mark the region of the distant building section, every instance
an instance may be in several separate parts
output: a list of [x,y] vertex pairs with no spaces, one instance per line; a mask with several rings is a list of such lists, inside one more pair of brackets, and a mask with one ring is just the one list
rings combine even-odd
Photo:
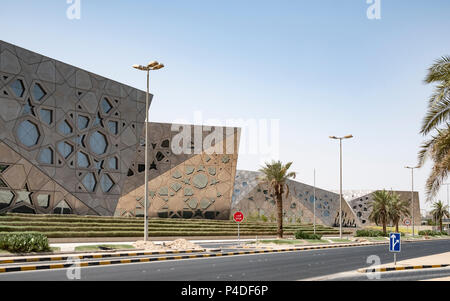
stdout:
[[[344,198],[348,199],[351,208],[354,212],[359,221],[362,226],[376,225],[370,221],[369,217],[372,211],[371,206],[371,202],[373,202],[373,193],[378,190],[348,190],[343,192]],[[420,207],[419,196],[418,192],[414,192],[413,196],[414,198],[414,225],[421,225],[421,216]],[[411,205],[411,191],[392,191],[400,195],[400,199],[408,201]],[[406,217],[404,216],[400,219],[402,220]]]
[[[268,185],[260,183],[259,178],[263,175],[258,172],[238,170],[236,176],[232,200],[231,211],[241,211],[248,217],[263,220],[267,219],[272,220],[276,220],[276,202]],[[289,192],[289,196],[283,200],[283,214],[285,222],[290,222],[313,223],[314,217],[314,187],[292,180],[288,180]],[[339,226],[339,194],[318,188],[316,188],[316,223],[331,226]],[[354,227],[358,226],[358,220],[344,198],[342,201],[342,209],[343,213],[342,218],[344,227]]]

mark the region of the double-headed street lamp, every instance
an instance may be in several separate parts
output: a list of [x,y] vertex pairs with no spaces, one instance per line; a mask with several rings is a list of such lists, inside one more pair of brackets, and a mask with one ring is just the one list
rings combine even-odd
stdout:
[[407,166],[404,167],[411,170],[412,183],[411,196],[411,205],[412,223],[412,234],[414,237],[415,233],[415,229],[414,231],[415,224],[414,207],[414,192],[413,194],[414,186],[414,174],[413,176],[414,169],[416,169],[420,167],[418,166],[413,167]]
[[146,103],[146,107],[145,130],[145,195],[144,199],[145,203],[144,208],[144,241],[147,241],[148,235],[148,176],[148,168],[149,170],[148,163],[148,121],[149,99],[149,77],[150,71],[153,71],[161,69],[165,66],[155,61],[151,61],[147,66],[139,65],[133,65],[133,68],[143,71],[147,71],[147,84]]
[[340,142],[340,195],[339,214],[339,221],[340,233],[340,237],[342,240],[342,140],[344,139],[348,139],[353,138],[353,135],[349,135],[342,137],[331,136],[328,138],[339,140]]

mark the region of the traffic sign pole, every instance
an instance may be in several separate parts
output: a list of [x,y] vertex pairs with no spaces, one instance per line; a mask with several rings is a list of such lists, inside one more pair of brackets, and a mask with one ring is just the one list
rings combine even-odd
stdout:
[[242,222],[244,218],[244,214],[241,212],[240,211],[236,212],[233,216],[233,217],[235,221],[238,225],[238,243],[240,247],[240,222]]
[[240,247],[240,223],[238,223],[238,244]]
[[394,253],[394,264],[395,266],[397,261],[396,254],[400,252],[401,252],[401,234],[399,233],[390,233],[389,236],[389,251]]

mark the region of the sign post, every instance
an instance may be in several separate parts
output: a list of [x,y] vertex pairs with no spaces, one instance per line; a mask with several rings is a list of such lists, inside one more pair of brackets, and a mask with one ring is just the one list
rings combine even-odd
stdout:
[[240,247],[240,224],[243,220],[244,218],[244,214],[241,212],[240,211],[236,212],[233,216],[233,217],[238,226],[238,243]]
[[407,233],[409,233],[409,227],[411,224],[411,220],[409,218],[405,218],[403,221],[403,223],[407,228]]
[[394,265],[396,265],[396,254],[400,252],[401,252],[401,234],[399,233],[390,233],[389,236],[389,240],[390,242],[389,247],[389,251],[393,253],[394,253]]

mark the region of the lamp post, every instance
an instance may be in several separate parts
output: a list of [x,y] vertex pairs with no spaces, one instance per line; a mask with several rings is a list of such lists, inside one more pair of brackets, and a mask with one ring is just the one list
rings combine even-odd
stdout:
[[145,131],[145,195],[144,199],[145,203],[144,208],[144,241],[147,241],[148,235],[148,176],[148,121],[149,99],[149,76],[151,71],[162,69],[165,66],[155,61],[153,61],[145,66],[141,65],[133,65],[133,68],[143,71],[147,71],[147,83],[146,104],[146,108]]
[[349,135],[342,137],[331,136],[328,138],[332,139],[335,139],[340,141],[340,193],[339,220],[340,233],[340,237],[342,240],[342,140],[344,139],[348,139],[353,138],[353,135]]
[[313,213],[314,215],[313,220],[314,230],[314,234],[316,234],[316,171],[314,168],[314,179],[313,196],[314,200],[313,205],[314,206]]
[[414,174],[413,176],[414,169],[416,169],[420,167],[418,166],[413,167],[407,166],[404,167],[411,170],[412,187],[411,192],[411,204],[412,222],[412,234],[414,237],[415,233],[415,224],[414,207],[414,196],[413,192],[414,188]]
[[[447,186],[447,210],[450,211],[449,195],[449,187],[450,183],[446,183],[442,184]],[[450,224],[447,225],[447,230],[449,231],[447,231],[450,235]],[[450,216],[447,217],[450,219]]]

